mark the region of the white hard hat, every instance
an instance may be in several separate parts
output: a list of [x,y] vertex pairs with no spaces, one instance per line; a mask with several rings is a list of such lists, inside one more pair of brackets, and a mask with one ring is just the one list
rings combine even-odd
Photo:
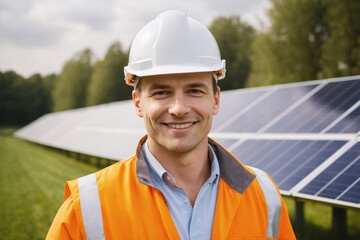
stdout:
[[219,48],[215,39],[206,27],[197,21],[189,17],[185,13],[175,10],[171,10],[161,13],[158,17],[147,24],[138,32],[131,46],[128,66],[124,67],[125,79],[126,83],[130,85],[134,85],[135,81],[140,77],[155,75],[180,73],[203,72],[215,72],[218,80],[225,78],[225,60],[221,60]]

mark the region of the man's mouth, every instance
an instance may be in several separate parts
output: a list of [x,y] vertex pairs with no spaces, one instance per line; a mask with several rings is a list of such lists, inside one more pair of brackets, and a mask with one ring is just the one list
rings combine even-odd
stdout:
[[192,122],[192,123],[176,124],[175,123],[165,124],[169,127],[175,129],[184,129],[189,127],[195,124],[197,122]]

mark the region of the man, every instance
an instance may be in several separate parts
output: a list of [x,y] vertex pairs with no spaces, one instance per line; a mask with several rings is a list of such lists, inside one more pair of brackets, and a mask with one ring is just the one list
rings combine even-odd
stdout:
[[135,155],[125,160],[92,174],[67,183],[64,203],[61,207],[48,233],[47,239],[218,239],[295,239],[286,208],[277,188],[267,175],[262,171],[242,165],[234,156],[213,140],[208,137],[212,122],[212,116],[218,113],[220,96],[220,91],[216,81],[225,77],[225,61],[221,60],[217,43],[211,34],[203,25],[179,11],[168,11],[161,14],[142,29],[135,38],[130,51],[129,65],[125,68],[126,82],[134,87],[133,100],[137,115],[144,119],[148,135],[141,139]]

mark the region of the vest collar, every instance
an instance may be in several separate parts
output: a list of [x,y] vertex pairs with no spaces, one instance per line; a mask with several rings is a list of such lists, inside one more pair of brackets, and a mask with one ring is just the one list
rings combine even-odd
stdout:
[[250,172],[228,151],[213,139],[209,138],[209,143],[212,148],[217,156],[219,161],[220,171],[220,177],[233,189],[238,193],[243,194],[255,178],[255,175]]
[[142,145],[146,142],[147,136],[146,134],[139,142],[136,151],[136,175],[139,182],[154,188],[156,188],[154,183],[152,179],[150,171],[143,154],[142,149]]
[[[220,177],[233,189],[238,193],[243,194],[248,187],[255,178],[255,175],[251,173],[229,152],[214,140],[209,138],[208,142],[213,149],[218,158],[220,169]],[[149,168],[144,158],[142,151],[142,146],[145,142],[147,138],[146,134],[139,142],[136,152],[136,175],[139,182],[154,188],[156,188],[153,182]]]

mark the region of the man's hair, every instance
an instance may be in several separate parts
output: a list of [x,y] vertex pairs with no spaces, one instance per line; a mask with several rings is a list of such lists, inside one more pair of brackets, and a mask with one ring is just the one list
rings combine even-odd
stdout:
[[[134,86],[134,90],[139,94],[141,93],[141,79],[140,77],[138,81]],[[218,86],[217,84],[217,80],[213,77],[215,76],[212,76],[212,84],[214,96],[216,94]]]

